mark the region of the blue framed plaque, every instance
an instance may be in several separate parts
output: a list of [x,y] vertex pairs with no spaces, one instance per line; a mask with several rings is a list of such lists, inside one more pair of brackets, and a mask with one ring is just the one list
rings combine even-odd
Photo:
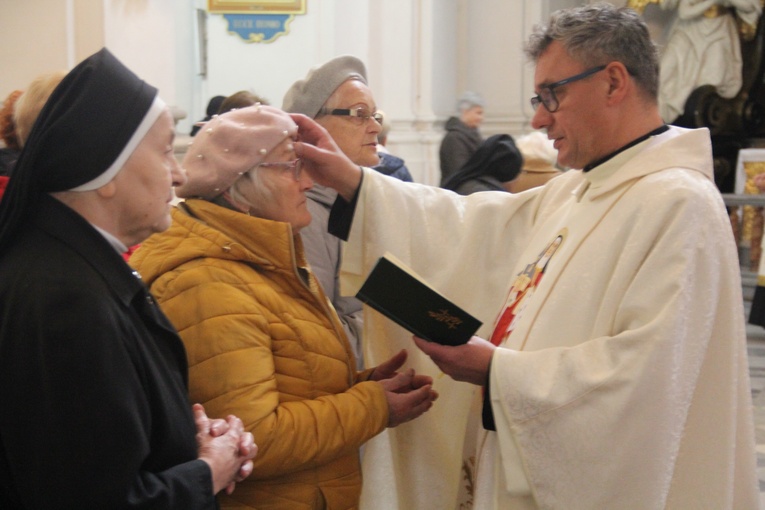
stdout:
[[266,43],[271,42],[280,36],[288,33],[288,24],[294,19],[294,15],[284,14],[224,14],[223,17],[228,21],[228,31],[237,35],[247,42],[256,43]]

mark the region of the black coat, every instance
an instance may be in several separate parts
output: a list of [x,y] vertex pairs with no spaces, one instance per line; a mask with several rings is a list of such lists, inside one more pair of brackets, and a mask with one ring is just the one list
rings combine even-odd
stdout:
[[483,139],[479,133],[478,129],[469,127],[457,117],[450,117],[445,124],[446,134],[442,140],[439,151],[439,159],[441,174],[441,185],[454,175],[469,159],[482,143]]
[[441,183],[441,187],[466,195],[482,191],[506,191],[503,183],[509,182],[517,178],[523,166],[523,158],[516,146],[512,137],[507,134],[498,134],[490,137],[484,141],[461,168],[449,178]]
[[184,348],[173,327],[161,313],[141,281],[105,239],[75,212],[47,195],[12,247],[0,259],[0,508],[55,509],[63,508],[90,509],[148,508],[165,509],[215,509],[210,468],[197,457],[196,430],[187,396],[187,364]]

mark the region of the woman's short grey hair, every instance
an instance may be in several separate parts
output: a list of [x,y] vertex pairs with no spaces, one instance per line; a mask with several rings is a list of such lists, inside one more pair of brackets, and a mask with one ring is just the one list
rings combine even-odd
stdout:
[[[238,204],[256,208],[261,204],[265,203],[273,199],[274,195],[274,190],[269,184],[268,179],[264,179],[262,173],[258,171],[258,167],[256,166],[243,174],[233,183],[229,190],[229,194],[232,200]],[[243,189],[249,182],[249,190],[246,194]]]
[[479,94],[475,92],[471,91],[467,91],[462,94],[458,100],[457,107],[457,111],[461,113],[469,109],[477,106],[480,107],[484,107],[485,103],[483,97]]
[[538,60],[552,42],[557,40],[571,56],[589,68],[615,61],[622,62],[638,85],[652,100],[656,101],[658,93],[659,65],[657,48],[652,41],[647,27],[638,14],[631,8],[618,8],[606,2],[553,12],[547,24],[540,24],[535,27],[524,49],[528,58],[534,62]]

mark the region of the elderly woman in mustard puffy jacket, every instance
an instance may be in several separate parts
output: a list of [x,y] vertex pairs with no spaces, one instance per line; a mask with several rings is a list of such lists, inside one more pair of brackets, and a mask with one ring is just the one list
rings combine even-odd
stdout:
[[289,115],[276,108],[258,105],[218,115],[203,126],[182,161],[189,181],[176,192],[187,199],[174,210],[171,228],[148,239],[130,259],[182,336],[189,358],[190,397],[204,405],[210,416],[223,417],[231,413],[240,417],[260,446],[253,473],[231,496],[220,496],[222,508],[295,509],[356,509],[361,487],[359,446],[383,430],[414,418],[428,410],[436,396],[429,377],[414,374],[412,370],[397,372],[407,358],[405,350],[378,367],[357,374],[352,351],[334,310],[305,262],[299,231],[310,222],[305,193],[313,184],[293,150],[298,128]]

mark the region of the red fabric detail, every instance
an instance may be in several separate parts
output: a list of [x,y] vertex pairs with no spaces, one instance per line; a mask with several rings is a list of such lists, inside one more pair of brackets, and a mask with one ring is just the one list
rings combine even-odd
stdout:
[[[509,331],[510,326],[516,315],[517,308],[525,297],[528,292],[533,292],[539,284],[544,274],[545,267],[539,269],[535,263],[532,269],[532,275],[531,280],[524,289],[511,289],[511,292],[517,292],[515,298],[506,307],[497,323],[490,339],[492,344],[499,346],[506,337],[509,337],[512,331]],[[515,284],[518,285],[518,279]]]
[[126,262],[128,261],[130,256],[139,248],[140,244],[138,244],[128,248],[127,252],[123,253],[123,257]]
[[5,176],[0,176],[0,199],[1,199],[4,193],[7,186],[8,180],[9,182],[9,177]]

